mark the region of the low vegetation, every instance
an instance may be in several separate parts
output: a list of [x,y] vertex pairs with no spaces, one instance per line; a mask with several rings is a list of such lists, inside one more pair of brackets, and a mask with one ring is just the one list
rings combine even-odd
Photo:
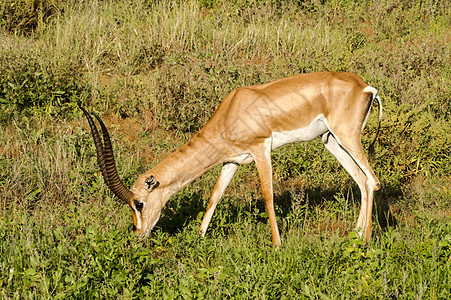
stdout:
[[[224,299],[326,299],[330,298],[377,299],[451,299],[451,214],[450,53],[450,8],[445,1],[380,0],[376,1],[295,1],[273,0],[123,1],[5,0],[0,5],[0,197],[0,298],[75,298]],[[379,91],[384,107],[384,120],[372,165],[383,186],[376,194],[372,241],[365,245],[352,231],[360,208],[358,187],[319,141],[284,146],[273,153],[276,209],[283,245],[273,248],[254,165],[240,167],[214,216],[205,238],[199,238],[197,231],[219,169],[212,170],[170,200],[151,238],[138,240],[132,235],[130,209],[118,204],[101,177],[87,125],[76,104],[80,103],[103,116],[112,136],[120,175],[129,186],[141,174],[189,139],[204,124],[226,94],[236,87],[267,82],[294,74],[326,70],[355,72]],[[361,138],[366,149],[375,133],[377,115],[373,113]]]

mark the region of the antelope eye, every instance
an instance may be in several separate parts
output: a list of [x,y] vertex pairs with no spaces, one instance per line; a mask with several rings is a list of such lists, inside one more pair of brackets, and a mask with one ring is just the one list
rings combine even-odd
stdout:
[[141,212],[143,208],[143,203],[138,201],[135,201],[135,207],[137,211]]

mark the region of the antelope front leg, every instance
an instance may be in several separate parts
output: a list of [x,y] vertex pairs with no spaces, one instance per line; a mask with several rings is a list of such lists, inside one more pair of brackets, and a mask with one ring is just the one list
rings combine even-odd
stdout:
[[264,142],[264,149],[259,149],[255,152],[252,153],[258,170],[263,198],[265,203],[265,208],[268,214],[272,235],[272,241],[274,246],[278,246],[281,245],[281,241],[278,228],[274,209],[273,196],[272,173],[271,156],[270,158],[271,148],[271,140],[269,139]]
[[226,188],[229,184],[238,167],[238,165],[234,163],[225,163],[222,168],[220,175],[210,197],[209,203],[207,207],[207,210],[200,227],[199,232],[203,237],[205,234],[210,222],[213,215],[215,209]]

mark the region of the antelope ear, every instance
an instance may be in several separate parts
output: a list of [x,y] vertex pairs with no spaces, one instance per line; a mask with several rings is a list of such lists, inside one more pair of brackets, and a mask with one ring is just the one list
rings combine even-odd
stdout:
[[159,185],[159,183],[156,178],[152,175],[146,179],[145,182],[145,187],[150,193],[155,187],[156,189]]

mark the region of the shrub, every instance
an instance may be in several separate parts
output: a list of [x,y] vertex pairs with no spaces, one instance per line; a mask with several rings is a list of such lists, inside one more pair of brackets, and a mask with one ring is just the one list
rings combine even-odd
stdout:
[[5,0],[0,3],[0,27],[2,27],[8,31],[24,33],[31,33],[42,27],[51,20],[51,19],[63,6],[68,0]]
[[80,80],[80,69],[75,65],[71,65],[64,67],[55,67],[38,53],[27,51],[21,51],[9,52],[0,52],[0,68],[2,71],[0,74],[0,105],[1,109],[0,120],[5,120],[15,115],[20,115],[29,113],[33,110],[43,110],[49,113],[63,115],[71,101],[76,102],[74,99],[78,99],[86,90],[82,80]]

